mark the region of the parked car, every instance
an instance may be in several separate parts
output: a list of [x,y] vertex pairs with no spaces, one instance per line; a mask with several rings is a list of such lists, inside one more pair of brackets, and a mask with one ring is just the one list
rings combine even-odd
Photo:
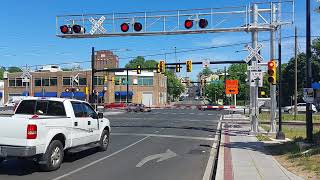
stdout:
[[134,111],[135,112],[151,112],[151,108],[149,107],[147,107],[143,104],[139,104],[131,103],[133,104],[129,104],[127,107],[127,111],[130,112]]
[[[298,103],[297,106],[297,112],[306,112],[306,103]],[[284,108],[283,106],[283,111],[286,112],[290,113],[290,114],[294,112],[294,106],[285,106]],[[312,104],[312,110],[314,113],[318,111],[317,110],[316,107]]]
[[31,97],[21,101],[17,107],[12,117],[0,117],[0,161],[10,158],[19,158],[31,159],[37,162],[42,170],[47,171],[57,170],[63,161],[66,150],[75,152],[87,149],[93,146],[97,146],[101,151],[106,151],[108,147],[109,141],[110,124],[108,119],[104,118],[102,113],[98,113],[86,102],[72,99],[54,98],[41,98]]
[[117,108],[125,108],[126,106],[126,104],[124,103],[109,103],[111,104],[106,104],[105,103],[104,108],[108,109]]

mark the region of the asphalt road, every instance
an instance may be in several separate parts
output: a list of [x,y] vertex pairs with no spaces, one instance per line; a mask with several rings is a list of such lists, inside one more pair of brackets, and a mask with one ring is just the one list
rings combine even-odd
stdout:
[[40,172],[36,165],[32,161],[20,160],[10,160],[6,161],[0,165],[0,179],[13,180],[25,179],[30,180],[43,180],[47,179],[64,180],[74,179],[79,180],[97,179],[120,180],[194,180],[202,180],[204,176],[210,174],[215,149],[211,148],[216,141],[214,138],[217,131],[218,121],[223,111],[175,110],[153,110],[152,112],[138,113],[127,113],[119,115],[109,116],[112,125],[111,142],[109,148],[106,152],[99,152],[95,149],[90,149],[79,153],[75,153],[67,156],[64,162],[59,170],[52,172]]

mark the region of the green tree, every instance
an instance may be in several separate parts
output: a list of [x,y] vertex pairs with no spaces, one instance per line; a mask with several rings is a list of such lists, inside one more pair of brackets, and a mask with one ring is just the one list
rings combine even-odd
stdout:
[[4,67],[0,67],[0,80],[3,80],[3,73],[5,72],[5,68]]
[[223,99],[224,97],[224,86],[223,82],[222,82],[216,81],[218,82],[214,82],[207,85],[206,86],[204,89],[205,92],[204,92],[210,103],[217,103],[215,102],[219,99]]
[[246,83],[246,79],[248,78],[247,71],[247,65],[245,64],[231,64],[233,65],[229,66],[228,71],[227,69],[229,75],[227,79],[238,80],[239,92],[238,96],[237,94],[237,99],[242,101],[246,100],[248,95],[249,87]]
[[141,68],[156,68],[156,67],[158,63],[157,61],[153,60],[145,60],[145,58],[141,56],[137,56],[136,58],[128,62],[125,66],[127,68],[136,68],[138,64],[139,66],[140,64]]
[[10,67],[6,70],[10,73],[19,72],[22,72],[22,69],[18,67],[13,66],[11,67]]
[[175,100],[180,97],[180,96],[184,91],[185,88],[180,81],[175,75],[172,71],[166,71],[165,74],[167,77],[167,92],[170,98],[170,100]]
[[198,75],[199,79],[201,76],[209,76],[214,73],[213,72],[210,68],[209,68],[207,67],[203,69]]

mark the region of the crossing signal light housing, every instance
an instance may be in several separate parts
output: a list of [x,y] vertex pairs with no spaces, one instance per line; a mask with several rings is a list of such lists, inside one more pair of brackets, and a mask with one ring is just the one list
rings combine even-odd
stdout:
[[193,26],[193,20],[188,20],[190,19],[186,20],[185,21],[184,25],[186,29],[191,29]]
[[165,71],[165,61],[163,60],[162,59],[159,63],[159,68],[161,73],[164,73]]
[[115,82],[115,77],[113,75],[112,80],[113,85]]
[[122,32],[127,32],[129,29],[129,25],[127,23],[123,23],[123,25],[122,23],[120,27]]
[[134,25],[134,30],[138,32],[142,30],[142,24],[138,22],[135,22]]
[[202,28],[206,28],[208,25],[208,21],[205,19],[200,19],[199,22],[199,27]]
[[192,60],[187,60],[186,65],[187,72],[191,72],[192,70]]
[[137,74],[141,74],[141,65],[137,65]]
[[73,32],[79,34],[84,34],[85,32],[85,28],[83,26],[79,25],[75,24],[77,25],[73,25],[72,28]]
[[68,25],[63,25],[59,27],[61,28],[60,29],[61,33],[66,34],[72,34],[72,28]]
[[275,60],[272,60],[268,62],[268,82],[271,84],[275,85],[276,83],[276,64]]

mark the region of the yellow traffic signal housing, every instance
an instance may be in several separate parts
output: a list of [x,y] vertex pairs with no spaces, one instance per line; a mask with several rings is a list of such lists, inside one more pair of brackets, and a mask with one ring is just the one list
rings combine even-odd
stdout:
[[182,65],[178,64],[176,66],[176,71],[177,73],[180,72],[181,66]]
[[274,60],[270,60],[268,63],[268,81],[270,84],[275,85],[276,83],[276,61]]
[[112,80],[113,85],[115,82],[115,77],[113,75]]
[[137,65],[137,74],[141,74],[141,65]]
[[160,60],[159,67],[161,73],[164,73],[165,71],[165,61],[164,60]]
[[157,65],[157,73],[161,73],[160,64],[159,62]]
[[192,60],[187,60],[186,64],[186,68],[187,72],[191,72],[192,70]]

